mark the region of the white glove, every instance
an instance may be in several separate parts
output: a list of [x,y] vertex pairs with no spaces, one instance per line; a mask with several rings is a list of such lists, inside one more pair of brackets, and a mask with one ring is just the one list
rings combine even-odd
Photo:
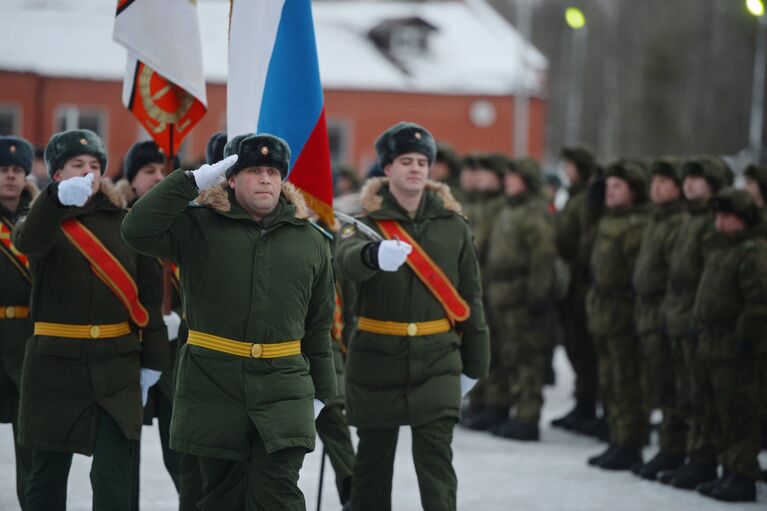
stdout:
[[314,419],[316,420],[319,415],[321,411],[324,407],[325,405],[322,401],[315,399],[314,400],[313,404],[314,408]]
[[378,258],[378,264],[381,270],[391,272],[396,271],[406,261],[407,257],[412,251],[412,246],[404,242],[396,240],[385,240],[380,242],[377,256]]
[[175,312],[171,311],[169,315],[163,315],[163,319],[167,329],[169,342],[178,339],[179,328],[181,323],[181,319],[179,315]]
[[464,397],[473,389],[476,384],[478,380],[469,377],[461,373],[460,378],[461,392],[461,396]]
[[142,398],[142,407],[146,405],[148,397],[148,390],[159,381],[162,372],[147,368],[141,368],[140,373],[140,382]]
[[238,155],[234,154],[214,164],[205,164],[196,170],[192,172],[199,191],[202,191],[214,185],[223,181],[223,177],[225,173],[230,167],[236,163],[238,159]]
[[83,177],[73,177],[60,182],[58,186],[58,197],[59,201],[62,205],[79,207],[84,205],[93,192],[92,185],[94,178],[94,174],[90,173]]

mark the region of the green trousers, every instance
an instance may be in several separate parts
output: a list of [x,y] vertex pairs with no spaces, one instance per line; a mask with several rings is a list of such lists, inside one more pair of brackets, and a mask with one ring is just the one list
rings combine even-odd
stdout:
[[682,412],[677,405],[677,387],[675,375],[675,359],[670,342],[658,332],[650,332],[642,336],[640,340],[641,352],[642,389],[645,412],[648,417],[654,408],[662,410],[663,420],[659,429],[659,446],[662,453],[670,457],[685,457],[685,450],[687,426]]
[[202,478],[202,491],[203,497],[197,506],[203,511],[217,511],[232,510],[265,511],[279,510],[292,511],[305,511],[305,499],[297,484],[300,470],[307,450],[301,447],[286,448],[269,454],[265,451],[262,439],[254,427],[250,445],[250,457],[247,463],[215,458],[198,457]]
[[[424,425],[411,427],[412,435],[412,452],[420,493],[422,508],[426,511],[452,511],[456,509],[457,479],[452,464],[452,442],[455,419],[445,418]],[[358,428],[357,433],[359,438],[357,460],[355,464],[352,482],[352,511],[391,511],[391,498],[393,467],[398,437],[399,428]]]
[[757,458],[761,444],[759,421],[759,383],[756,364],[753,358],[743,359],[733,360],[701,360],[701,396],[705,409],[703,428],[703,438],[714,445],[719,463],[730,472],[756,480],[761,479],[761,472]]
[[14,440],[15,461],[16,471],[16,488],[17,496],[21,509],[25,509],[25,497],[26,481],[31,468],[32,458],[32,450],[19,444],[17,439],[18,431],[18,424],[16,419],[12,423],[12,428]]
[[181,454],[180,465],[179,511],[198,511],[197,502],[203,499],[202,486],[202,478],[200,461],[198,457],[190,454]]
[[[139,447],[139,442],[128,440],[123,434],[119,426],[106,411],[101,410],[96,436],[90,473],[90,478],[93,492],[92,509],[96,511],[129,511],[134,507],[132,487],[135,474],[133,464],[135,452]],[[67,482],[72,460],[72,453],[33,450],[31,467],[26,487],[25,511],[57,511],[66,509]]]
[[635,336],[627,334],[622,335],[594,337],[598,358],[600,389],[603,403],[607,411],[611,443],[626,447],[641,448],[646,440],[648,422],[642,399],[640,376],[639,343]]
[[342,404],[324,406],[315,423],[318,436],[324,445],[325,451],[335,472],[337,489],[340,501],[345,502],[350,497],[351,487],[351,480],[355,460],[355,456],[348,424]]

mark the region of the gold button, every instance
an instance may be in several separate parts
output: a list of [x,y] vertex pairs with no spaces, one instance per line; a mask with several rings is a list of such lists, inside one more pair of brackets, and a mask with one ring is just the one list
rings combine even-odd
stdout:
[[7,306],[5,310],[5,317],[10,319],[15,318],[16,314],[16,311],[14,306]]
[[251,357],[254,358],[259,358],[262,356],[263,352],[263,348],[261,344],[252,344],[251,349]]
[[101,329],[98,325],[94,325],[90,327],[89,331],[90,337],[95,339],[100,337],[101,333]]
[[418,328],[417,324],[413,323],[408,323],[406,331],[408,336],[412,337],[417,335],[418,331]]

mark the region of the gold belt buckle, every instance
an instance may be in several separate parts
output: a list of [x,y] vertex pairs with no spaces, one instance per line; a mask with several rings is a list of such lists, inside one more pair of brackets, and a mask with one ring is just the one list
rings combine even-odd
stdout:
[[92,325],[89,330],[90,337],[94,339],[99,338],[101,334],[101,328],[97,325]]
[[418,332],[418,327],[416,323],[409,323],[407,326],[406,331],[407,335],[411,337],[416,336]]
[[263,348],[262,344],[254,343],[251,347],[250,353],[252,358],[260,358],[263,354]]
[[15,318],[16,314],[16,308],[13,306],[7,306],[5,309],[5,317],[9,319],[11,319]]

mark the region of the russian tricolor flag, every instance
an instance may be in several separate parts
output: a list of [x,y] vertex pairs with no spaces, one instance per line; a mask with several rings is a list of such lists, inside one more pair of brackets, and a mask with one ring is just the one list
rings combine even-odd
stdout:
[[309,205],[327,225],[333,225],[331,165],[311,6],[310,0],[233,0],[230,16],[229,65],[227,89],[227,130],[229,138],[246,133],[270,133],[284,138],[290,146],[292,155],[289,178],[304,194]]

